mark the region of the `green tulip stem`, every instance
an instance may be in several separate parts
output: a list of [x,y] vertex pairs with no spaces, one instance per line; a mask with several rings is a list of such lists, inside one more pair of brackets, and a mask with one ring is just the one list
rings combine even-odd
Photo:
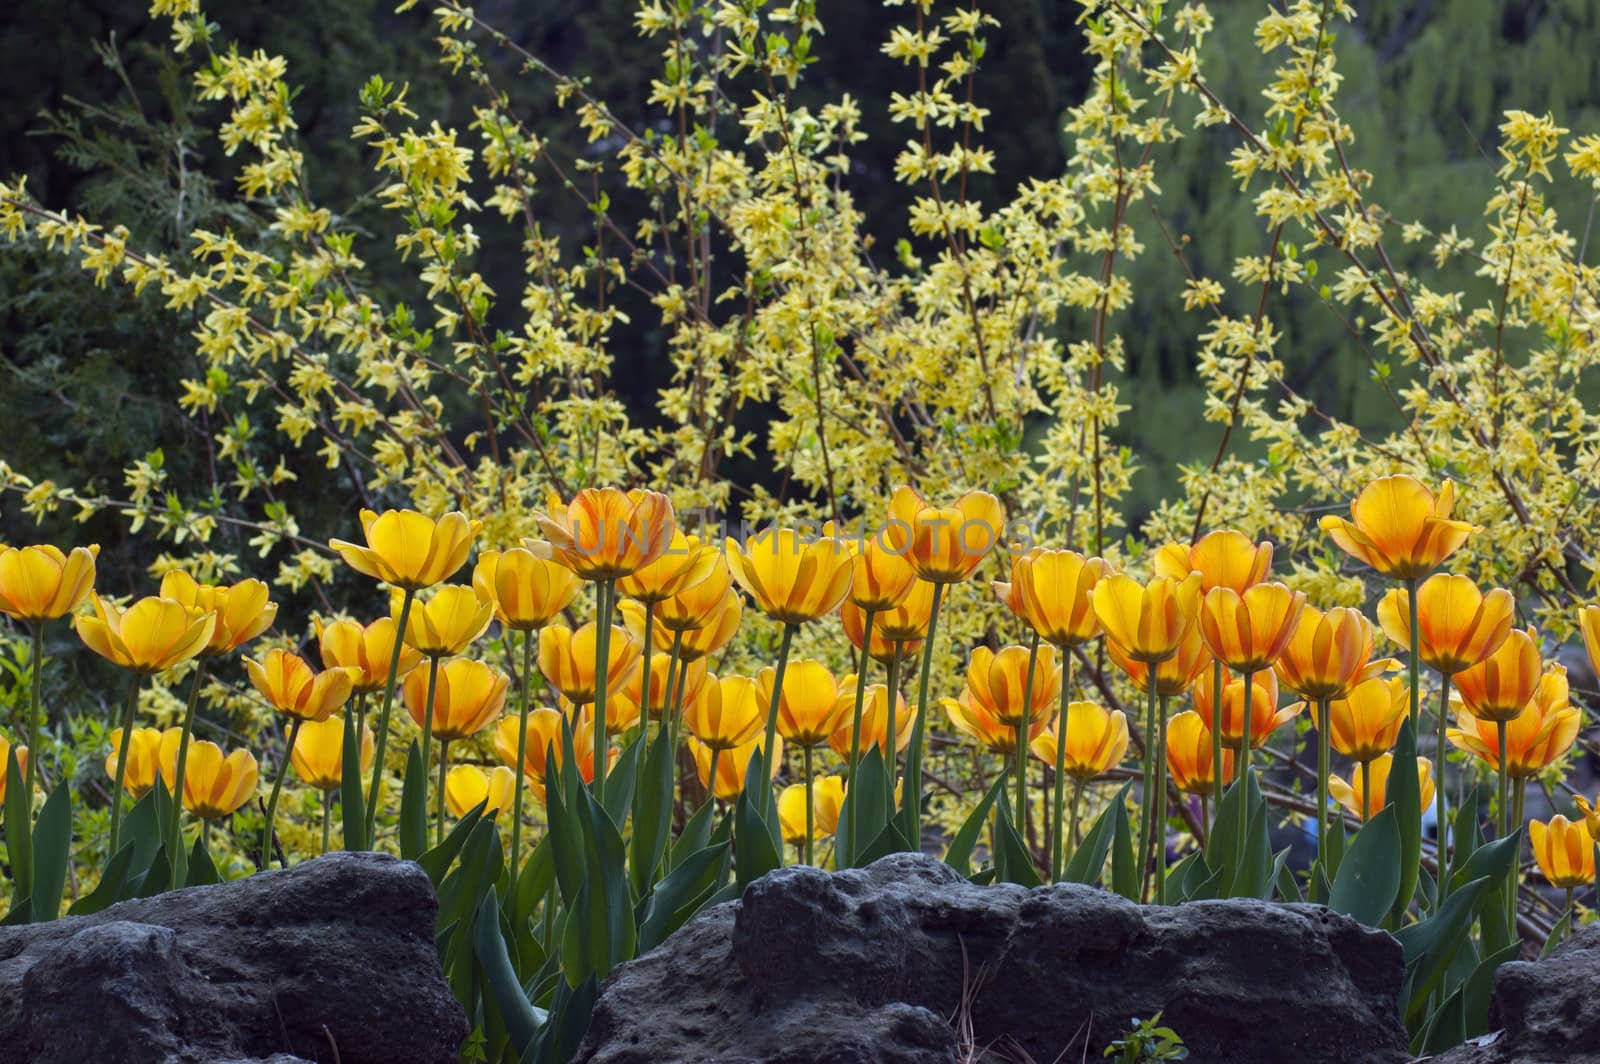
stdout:
[[330,849],[332,792],[324,789],[321,793],[321,854],[326,854]]
[[1370,818],[1371,810],[1371,791],[1370,760],[1363,760],[1360,765],[1362,782],[1362,822],[1364,826]]
[[438,777],[438,792],[436,798],[436,845],[442,844],[445,836],[446,792],[446,786],[449,762],[449,740],[442,740],[441,745],[441,754]]
[[1158,715],[1157,744],[1155,753],[1157,782],[1156,789],[1157,812],[1154,822],[1154,853],[1156,864],[1156,885],[1155,898],[1157,904],[1166,904],[1165,892],[1167,864],[1166,827],[1168,808],[1168,775],[1166,749],[1168,698],[1162,695],[1159,704]]
[[[639,704],[641,718],[639,724],[641,737],[647,739],[649,734],[649,716],[651,693],[651,676],[654,645],[654,616],[657,603],[652,599],[644,602],[645,616],[641,670],[641,686]],[[667,682],[670,689],[671,668],[670,663]],[[648,741],[644,747],[648,751]],[[636,791],[636,800],[640,792]]]
[[1438,876],[1434,909],[1438,910],[1445,900],[1448,893],[1449,871],[1449,823],[1447,815],[1447,791],[1445,774],[1448,709],[1451,684],[1451,675],[1445,672],[1441,677],[1440,701],[1437,716],[1437,770],[1435,783],[1436,841],[1436,856]]
[[1079,843],[1079,834],[1081,803],[1081,799],[1085,783],[1083,777],[1074,777],[1070,806],[1070,822],[1067,840],[1067,861]]
[[814,860],[813,845],[814,819],[813,796],[813,748],[809,745],[803,747],[803,768],[805,780],[805,834],[803,842],[805,864],[812,865]]
[[424,811],[427,807],[427,768],[430,763],[431,749],[435,712],[435,701],[437,690],[437,677],[441,659],[441,655],[431,655],[429,661],[429,670],[424,707],[424,716],[421,741],[421,762],[423,769],[419,778],[419,785],[422,791],[419,806]]
[[1496,722],[1497,736],[1497,774],[1499,803],[1498,816],[1498,837],[1503,838],[1509,834],[1510,814],[1510,798],[1508,769],[1506,755],[1508,722],[1500,719]]
[[1419,623],[1419,608],[1417,590],[1417,581],[1414,577],[1407,580],[1407,594],[1409,609],[1410,629],[1410,654],[1408,664],[1408,679],[1410,691],[1410,718],[1414,734],[1420,733],[1420,722]]
[[210,818],[201,818],[200,837],[202,847],[208,854],[210,849],[209,841],[211,824]]
[[1028,803],[1027,798],[1027,776],[1031,723],[1031,702],[1040,638],[1036,630],[1030,642],[1028,662],[1025,678],[1019,724],[1016,739],[1016,760],[1017,764],[1015,804],[1018,830],[1023,838],[1027,838]]
[[934,583],[926,639],[923,652],[916,713],[906,763],[906,773],[903,805],[906,817],[906,837],[914,853],[921,850],[922,762],[925,729],[927,717],[932,663],[935,652],[938,619],[945,585],[941,583]]
[[[1252,747],[1253,701],[1253,672],[1245,669],[1243,682],[1241,757],[1242,762],[1239,772],[1241,780],[1250,766]],[[1224,708],[1219,705],[1216,712],[1220,721],[1225,717]]]
[[722,751],[720,747],[713,747],[710,754],[707,781],[707,794],[706,803],[710,804],[716,802],[716,787],[718,762]]
[[43,723],[42,706],[43,641],[44,620],[34,620],[30,626],[32,639],[30,663],[31,669],[31,691],[29,717],[29,755],[25,772],[25,803],[31,820],[38,762],[43,758],[42,737]]
[[1324,696],[1318,699],[1316,724],[1317,730],[1317,781],[1318,785],[1317,826],[1317,856],[1330,883],[1334,872],[1328,868],[1328,827],[1329,785],[1331,754],[1331,746],[1329,714],[1329,698]]
[[756,792],[759,796],[764,820],[768,824],[781,853],[781,835],[771,783],[774,767],[774,753],[777,721],[784,679],[793,637],[799,626],[786,622],[782,630],[772,690],[767,711],[760,764],[762,775]]
[[520,854],[524,823],[523,819],[524,795],[526,788],[526,764],[527,726],[530,707],[532,676],[533,628],[523,630],[516,773],[513,803],[513,813],[510,834],[510,871],[513,884],[520,872]]
[[[137,706],[141,675],[135,672],[131,681],[124,712],[111,805],[109,857],[114,857],[118,850],[124,784],[134,722]],[[176,800],[181,804],[182,798],[180,794]]]
[[1157,830],[1154,820],[1156,804],[1157,720],[1158,706],[1157,663],[1151,662],[1146,665],[1146,708],[1143,733],[1144,753],[1142,768],[1140,857],[1141,876],[1140,898],[1146,898],[1149,885],[1151,866],[1154,860],[1155,840]]
[[364,732],[366,711],[367,691],[358,691],[355,697],[355,710],[354,714],[355,730],[359,745]]
[[611,617],[614,606],[615,590],[614,578],[597,582],[597,628],[594,670],[596,679],[593,727],[594,773],[592,792],[596,801],[603,804],[607,765],[606,718],[606,705],[609,682],[609,662],[611,631]]
[[886,680],[886,712],[884,737],[880,748],[885,757],[887,773],[887,808],[893,809],[895,803],[896,785],[899,775],[898,711],[899,699],[900,668],[903,656],[904,641],[898,640],[894,644]]
[[1564,912],[1565,930],[1563,934],[1563,941],[1571,937],[1574,912],[1574,901],[1575,887],[1569,885],[1565,891],[1565,905]]
[[[1517,896],[1520,890],[1522,844],[1519,839],[1517,856],[1512,863],[1511,880],[1508,904],[1511,935],[1514,941],[1518,938],[1517,927]],[[1512,820],[1508,828],[1512,831],[1521,831],[1525,826],[1525,806],[1527,777],[1518,777],[1515,781]]]
[[[1066,848],[1063,841],[1065,775],[1064,771],[1066,738],[1070,702],[1071,674],[1072,663],[1069,649],[1063,646],[1063,677],[1059,711],[1056,723],[1056,737],[1054,765],[1051,830],[1051,882],[1058,881],[1063,871]],[[1074,803],[1081,784],[1074,782]]]
[[294,717],[291,722],[284,759],[269,795],[264,824],[260,868],[270,868],[272,860],[275,817],[283,783],[289,771],[289,761],[288,752],[293,750],[303,722],[302,718]]
[[184,792],[187,760],[193,729],[199,693],[203,684],[207,668],[207,660],[203,656],[197,660],[195,673],[192,681],[182,725],[172,784],[175,797],[173,820],[169,834],[169,852],[174,864],[174,888],[183,887],[185,878],[184,855],[182,847],[182,796]]
[[378,719],[373,773],[369,788],[365,820],[365,849],[373,849],[376,837],[376,823],[382,778],[384,774],[385,754],[389,732],[393,698],[410,613],[417,589],[407,588],[404,593],[391,654],[391,660],[385,683],[385,688]]
[[[868,667],[871,660],[870,652],[872,632],[876,610],[864,609],[862,647],[855,691],[850,753],[848,764],[848,780],[850,785],[854,785],[861,754],[861,738]],[[853,864],[854,852],[858,849],[856,803],[850,801],[847,816],[847,836],[851,852],[844,855],[844,863]]]
[[[1242,869],[1246,856],[1247,832],[1250,815],[1248,796],[1251,744],[1251,728],[1253,716],[1253,671],[1246,669],[1244,673],[1242,715],[1242,733],[1237,780],[1239,806],[1237,812],[1236,855]],[[1219,702],[1214,711],[1220,727],[1225,715],[1224,709]]]
[[1224,760],[1222,731],[1224,718],[1223,699],[1224,677],[1224,665],[1219,661],[1214,661],[1212,669],[1212,688],[1213,726],[1210,730],[1212,751],[1214,812],[1220,815],[1225,787],[1223,764]]

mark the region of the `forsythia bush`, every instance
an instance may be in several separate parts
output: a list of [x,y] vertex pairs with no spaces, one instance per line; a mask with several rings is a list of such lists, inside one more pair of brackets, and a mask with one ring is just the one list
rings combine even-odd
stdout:
[[[379,241],[312,196],[283,60],[232,46],[195,0],[154,0],[238,170],[238,203],[266,221],[259,241],[196,229],[181,260],[132,247],[128,230],[35,202],[20,181],[0,182],[0,230],[69,254],[100,284],[130,286],[192,322],[199,373],[184,382],[183,409],[211,418],[232,498],[171,481],[157,455],[124,470],[120,491],[39,480],[0,464],[0,498],[28,515],[118,511],[152,539],[151,589],[97,580],[92,546],[0,548],[0,606],[31,642],[28,741],[6,748],[6,836],[18,919],[90,911],[136,893],[245,874],[341,844],[419,856],[441,890],[440,955],[477,1028],[469,1056],[559,1061],[581,1036],[598,977],[786,857],[843,867],[928,844],[977,878],[1092,881],[1155,903],[1216,896],[1309,897],[1396,932],[1408,945],[1404,1012],[1422,1052],[1482,1029],[1468,983],[1579,917],[1574,891],[1592,880],[1600,816],[1532,822],[1527,833],[1543,882],[1567,891],[1564,909],[1521,875],[1528,781],[1556,797],[1583,721],[1559,664],[1597,581],[1600,421],[1583,379],[1600,355],[1593,271],[1545,196],[1558,179],[1600,186],[1600,136],[1572,136],[1549,116],[1508,112],[1481,237],[1394,218],[1370,198],[1372,159],[1339,116],[1338,32],[1354,13],[1337,1],[1267,8],[1256,36],[1281,62],[1253,126],[1207,80],[1205,5],[1081,1],[1095,88],[1069,115],[1070,168],[987,204],[968,193],[991,168],[979,88],[987,14],[914,0],[882,50],[905,74],[891,113],[907,137],[895,168],[913,203],[892,255],[872,246],[850,188],[862,115],[848,95],[816,108],[795,98],[822,31],[814,0],[642,2],[636,25],[663,49],[651,129],[632,130],[574,74],[555,70],[455,2],[433,9],[443,62],[482,96],[464,131],[412,112],[403,87],[372,77],[353,136],[368,149],[393,230]],[[1254,194],[1264,240],[1225,277],[1201,276],[1169,235],[1175,298],[1196,316],[1196,358],[1220,445],[1138,529],[1118,510],[1136,466],[1109,436],[1129,413],[1116,384],[1137,329],[1126,265],[1145,252],[1129,214],[1157,202],[1163,149],[1185,135],[1229,138],[1232,174]],[[1318,409],[1286,381],[1274,319],[1312,305],[1339,317],[1403,428],[1378,438]],[[44,627],[70,616],[86,647],[128,672],[115,720],[90,728],[40,699]],[[646,298],[671,378],[647,424],[632,419],[610,387],[626,293]],[[362,528],[302,529],[293,472],[264,425],[347,476]],[[504,54],[554,93],[590,141],[583,159],[558,159],[498,86]],[[480,229],[494,224],[521,235],[522,290],[495,293],[479,271]],[[415,268],[415,299],[381,306],[363,282],[370,260],[391,254]],[[582,248],[544,232],[531,207],[561,197],[593,221]],[[1304,821],[1319,850],[1307,875],[1273,852],[1268,827]],[[733,459],[770,462],[782,494],[725,475]],[[318,616],[277,616],[274,590],[319,595]],[[1395,267],[1396,240],[1431,251],[1425,275]],[[221,527],[246,530],[256,559],[221,549]],[[196,736],[227,720],[228,749]],[[1263,461],[1232,452],[1244,437],[1265,448]]]

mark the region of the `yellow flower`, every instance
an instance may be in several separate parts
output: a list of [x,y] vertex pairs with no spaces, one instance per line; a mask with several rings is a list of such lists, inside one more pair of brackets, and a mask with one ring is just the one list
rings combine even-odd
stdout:
[[[154,728],[135,728],[130,739],[130,746],[124,782],[124,789],[136,800],[141,798],[153,788],[161,765],[160,754],[164,732]],[[108,778],[115,780],[117,759],[122,736],[122,728],[114,728],[109,735],[111,753],[105,758],[104,767]],[[0,762],[4,762],[4,749],[0,749]],[[167,784],[170,790],[172,780],[168,775]],[[176,736],[179,729],[171,729]]]
[[270,602],[267,585],[257,579],[247,579],[226,587],[200,584],[187,574],[174,569],[163,577],[159,593],[161,597],[175,600],[192,609],[216,614],[216,626],[204,652],[208,657],[228,654],[261,635],[275,620],[278,606]]
[[[838,683],[824,664],[811,660],[800,660],[787,663],[778,705],[777,730],[784,738],[803,748],[815,747],[825,742],[838,727],[846,712],[838,697]],[[757,675],[759,703],[770,707],[775,679],[775,668],[766,667]]]
[[1388,679],[1374,677],[1353,687],[1343,698],[1331,700],[1328,704],[1328,724],[1316,719],[1318,728],[1328,727],[1330,748],[1356,761],[1370,761],[1388,751],[1397,740],[1400,728],[1408,713],[1410,693],[1408,684],[1401,678]]
[[[730,586],[714,613],[703,626],[684,632],[679,648],[680,661],[698,661],[722,650],[738,631],[742,623],[743,601],[740,595]],[[662,629],[657,642],[657,647],[670,648],[675,634]],[[628,607],[638,605],[629,602],[622,604],[624,615],[629,616]]]
[[[552,767],[558,771],[563,762],[562,726],[564,717],[558,710],[542,707],[529,711],[523,771],[532,781],[542,783]],[[592,713],[586,706],[572,724],[574,753],[577,760],[581,777],[586,781],[592,781],[594,771]],[[518,717],[507,715],[498,722],[493,733],[493,743],[497,756],[503,764],[514,770],[516,766]],[[609,752],[608,766],[615,761],[618,752],[613,747]]]
[[[596,669],[598,630],[595,622],[590,621],[573,630],[561,625],[549,625],[541,630],[538,649],[538,667],[548,682],[575,704],[583,705],[595,701],[599,681]],[[624,686],[642,651],[641,645],[633,639],[625,629],[612,625],[608,649],[606,681],[608,695]]]
[[[455,658],[443,662],[438,671],[434,701],[433,735],[438,741],[449,742],[475,735],[498,715],[503,707],[509,682],[507,674],[482,662],[466,658]],[[402,689],[403,700],[414,721],[423,726],[427,705],[427,670],[418,669],[408,676]]]
[[473,572],[472,587],[480,599],[493,605],[495,616],[506,629],[521,631],[540,628],[550,623],[570,605],[579,590],[580,581],[576,574],[564,566],[537,556],[526,548],[517,547],[506,550],[481,552]]
[[91,596],[95,611],[95,616],[78,616],[74,623],[80,639],[94,652],[120,666],[141,674],[160,672],[192,659],[205,650],[215,629],[216,615],[192,610],[175,600],[151,596],[141,599],[124,612],[96,594]]
[[848,603],[860,610],[885,611],[898,605],[911,590],[917,579],[917,574],[904,554],[887,549],[881,536],[870,538],[854,556]]
[[[711,546],[702,546],[699,537],[689,536],[688,541],[691,550],[708,550],[713,561],[704,577],[682,587],[656,606],[657,626],[669,633],[690,631],[704,628],[718,619],[724,611],[724,604],[730,595],[733,579],[727,562],[720,551]],[[638,608],[638,614],[642,624],[643,610]]]
[[[1158,696],[1170,698],[1182,694],[1199,675],[1212,664],[1212,656],[1206,648],[1197,625],[1191,627],[1184,636],[1175,654],[1154,666]],[[1141,692],[1148,692],[1147,683],[1151,665],[1129,658],[1117,643],[1108,640],[1105,645],[1109,655]]]
[[[891,644],[897,641],[902,643],[902,657],[912,655],[925,637],[931,620],[934,584],[918,578],[900,604],[874,616],[874,642],[880,635]],[[854,609],[853,604],[845,603],[841,608],[841,618]]]
[[1359,610],[1340,607],[1323,612],[1309,605],[1304,607],[1294,633],[1273,666],[1283,686],[1309,700],[1340,697],[1361,682],[1395,668],[1399,664],[1392,659],[1371,660],[1374,643],[1373,626]]
[[[723,750],[716,756],[716,778],[714,792],[718,799],[730,802],[738,798],[744,787],[749,764],[762,738],[758,736],[738,747]],[[713,748],[691,736],[687,744],[696,766],[697,774],[702,786],[711,788],[710,773]],[[779,736],[775,741],[772,763],[774,777],[783,761],[783,741]]]
[[336,668],[317,672],[299,655],[280,649],[272,649],[261,661],[245,658],[246,671],[254,687],[276,710],[301,721],[324,721],[345,704],[351,693],[355,670]]
[[435,520],[413,510],[392,510],[379,514],[363,508],[360,515],[366,546],[338,539],[330,540],[329,544],[351,568],[365,575],[403,589],[414,590],[428,587],[446,580],[462,567],[471,549],[475,528],[461,512],[452,511]]
[[1454,675],[1454,686],[1467,710],[1480,719],[1491,721],[1511,721],[1519,715],[1537,692],[1541,680],[1543,664],[1533,628],[1524,631],[1513,628],[1498,649],[1478,663]]
[[[1509,591],[1497,587],[1484,596],[1469,578],[1441,573],[1430,577],[1418,587],[1419,655],[1421,661],[1442,674],[1457,674],[1485,659],[1500,647],[1511,631],[1514,602]],[[1393,589],[1380,600],[1377,611],[1379,623],[1386,635],[1403,648],[1411,646],[1410,597],[1405,589]]]
[[1465,522],[1450,519],[1454,501],[1454,483],[1445,480],[1437,498],[1422,483],[1407,475],[1382,477],[1368,484],[1351,504],[1351,521],[1332,515],[1321,518],[1320,526],[1341,549],[1383,574],[1402,580],[1415,580],[1432,571],[1462,545],[1471,534],[1482,530]]
[[[1565,667],[1553,666],[1542,675],[1538,691],[1522,713],[1506,725],[1506,771],[1513,779],[1534,776],[1554,762],[1572,746],[1581,727],[1581,712],[1570,705],[1567,675]],[[1462,705],[1457,712],[1458,728],[1446,731],[1448,740],[1459,748],[1476,754],[1492,768],[1498,769],[1500,762],[1497,724],[1474,716]]]
[[882,535],[888,550],[905,556],[919,577],[934,583],[954,583],[968,579],[991,550],[999,544],[1004,529],[1005,513],[999,501],[987,492],[971,491],[961,496],[952,506],[942,508],[929,505],[913,487],[900,486],[890,500],[887,524]]
[[544,539],[524,543],[533,553],[560,563],[586,579],[600,581],[627,576],[657,560],[670,548],[677,521],[669,498],[657,492],[604,487],[582,489],[565,505],[553,494],[547,502],[547,512],[536,515]]
[[[4,795],[9,768],[9,755],[14,750],[17,758],[19,770],[23,772],[25,778],[28,761],[29,751],[27,745],[18,745],[13,747],[9,739],[0,735],[0,795]],[[116,733],[116,738],[120,742],[120,728]]]
[[671,598],[711,576],[721,559],[716,548],[689,537],[675,528],[670,534],[666,551],[653,561],[618,579],[617,588],[624,596],[645,603],[659,603]]
[[[1349,782],[1337,775],[1330,776],[1328,786],[1330,794],[1358,820],[1363,819],[1367,808],[1373,813],[1381,811],[1386,805],[1386,786],[1394,755],[1386,753],[1369,762],[1371,788],[1370,805],[1366,804],[1362,771],[1356,771]],[[1416,758],[1421,808],[1427,808],[1434,798],[1435,785],[1431,760],[1420,757]]]
[[[193,815],[209,820],[230,816],[248,801],[256,791],[259,779],[258,765],[253,755],[247,750],[235,750],[225,756],[215,743],[199,740],[189,743],[185,771],[183,805]],[[171,729],[163,735],[161,753],[163,778],[174,778],[180,729]]]
[[447,773],[445,781],[445,804],[451,815],[457,818],[486,803],[482,816],[509,815],[514,803],[515,787],[515,775],[509,767],[497,766],[488,771],[473,765],[456,765]]
[[[649,715],[651,719],[660,719],[669,697],[668,682],[672,680],[675,696],[681,679],[682,693],[679,702],[686,704],[696,696],[706,681],[707,667],[703,660],[687,662],[680,668],[669,673],[671,654],[657,650],[652,656],[650,676]],[[609,696],[607,704],[608,719],[612,714],[612,702],[630,706],[634,719],[638,718],[642,701],[643,668],[637,666],[631,670],[623,687]]]
[[997,653],[984,646],[975,647],[969,656],[966,692],[972,701],[1001,723],[1013,727],[1020,727],[1025,709],[1031,724],[1046,722],[1054,715],[1060,697],[1062,671],[1057,662],[1054,646],[1040,646],[1037,655],[1030,698],[1027,687],[1029,648],[1014,645],[1003,648]]
[[[321,721],[311,721],[302,725],[290,754],[290,762],[299,778],[309,786],[324,791],[335,791],[341,786],[343,763],[343,744],[345,720],[331,717]],[[360,741],[362,773],[370,768],[375,752],[375,740],[370,728],[363,726]],[[139,738],[135,732],[135,746]]]
[[794,529],[768,529],[750,536],[742,546],[730,537],[726,542],[727,560],[735,580],[750,595],[759,609],[775,620],[788,624],[803,624],[821,617],[835,610],[850,588],[853,563],[849,553],[838,540],[823,538],[808,542]]
[[1582,813],[1584,824],[1592,837],[1600,838],[1600,807],[1600,797],[1593,806],[1582,795],[1574,795],[1574,801]]
[[[782,834],[785,842],[795,846],[803,845],[805,841],[807,786],[803,783],[794,783],[783,788],[778,797],[778,812]],[[816,823],[814,802],[812,839],[823,838],[827,836]]]
[[85,601],[93,588],[98,545],[76,548],[65,554],[54,545],[37,545],[20,548],[0,546],[0,612],[21,621],[36,622],[60,618],[72,612]]
[[[863,755],[876,744],[882,752],[887,746],[889,699],[887,687],[883,684],[872,684],[867,687],[863,700],[861,747]],[[851,749],[857,676],[852,674],[845,677],[839,688],[840,723],[828,740],[830,748],[842,758],[848,758]],[[909,743],[914,721],[903,694],[895,693],[895,752],[903,751]]]
[[1063,648],[1080,645],[1096,637],[1102,629],[1091,602],[1094,585],[1112,572],[1111,566],[1101,558],[1084,556],[1073,551],[1036,548],[1013,559],[1010,583],[994,583],[995,592],[1014,614],[1023,620],[1045,641]]
[[[398,624],[392,617],[382,617],[363,627],[359,622],[343,619],[328,624],[316,623],[321,659],[325,669],[344,668],[355,672],[351,688],[357,693],[370,693],[382,690],[386,686]],[[402,679],[423,660],[421,652],[402,643],[397,672],[397,680]]]
[[[449,585],[441,588],[428,599],[416,601],[410,610],[406,625],[405,642],[425,655],[435,657],[462,653],[486,631],[494,615],[494,603],[481,600],[474,590],[463,585]],[[392,613],[398,625],[402,604],[396,602]]]
[[[1273,731],[1299,714],[1303,704],[1297,703],[1282,709],[1278,708],[1279,695],[1276,677],[1270,669],[1263,669],[1254,674],[1251,686],[1251,749],[1257,749],[1265,744]],[[1221,734],[1224,745],[1237,750],[1243,744],[1244,712],[1244,678],[1225,671],[1222,698],[1223,705]],[[1203,677],[1193,685],[1192,692],[1195,709],[1208,728],[1215,728],[1217,716],[1213,704],[1213,685],[1211,677]]]
[[846,787],[843,777],[836,775],[821,776],[814,781],[813,796],[814,822],[820,837],[831,836],[836,832],[840,814],[846,794]]
[[[1186,793],[1209,795],[1214,791],[1215,777],[1213,767],[1211,734],[1203,718],[1195,711],[1184,711],[1172,717],[1167,726],[1167,761],[1170,777],[1177,788]],[[1234,774],[1234,751],[1224,746],[1222,757],[1222,769],[1225,781],[1231,780]]]
[[[988,705],[974,698],[970,686],[955,699],[945,697],[940,700],[951,723],[959,730],[977,741],[991,751],[1009,756],[1016,752],[1020,720],[1011,724],[1003,723]],[[1030,743],[1049,726],[1049,716],[1030,721],[1028,735]]]
[[765,722],[765,703],[761,701],[756,681],[747,677],[730,675],[717,678],[709,676],[698,698],[683,707],[683,723],[688,732],[710,749],[730,750],[750,744],[760,735]]
[[[1065,749],[1062,753],[1062,769],[1070,777],[1085,780],[1105,772],[1123,760],[1129,744],[1129,732],[1125,714],[1120,711],[1108,711],[1096,703],[1084,701],[1069,702],[1065,718]],[[1030,748],[1033,756],[1048,764],[1056,765],[1057,745],[1062,730],[1059,719],[1054,726],[1031,739]]]
[[1593,882],[1595,877],[1595,849],[1594,840],[1585,823],[1569,821],[1558,813],[1547,823],[1535,820],[1529,823],[1529,837],[1539,869],[1549,883],[1559,889],[1570,889]]
[[1240,593],[1228,587],[1217,587],[1206,593],[1200,607],[1198,621],[1202,637],[1214,657],[1229,667],[1241,671],[1255,671],[1271,665],[1281,654],[1292,638],[1305,603],[1304,593],[1293,592],[1282,583],[1256,583]]
[[1193,573],[1180,582],[1164,577],[1153,578],[1147,586],[1124,574],[1114,574],[1097,582],[1091,594],[1094,610],[1110,641],[1116,643],[1128,659],[1146,663],[1159,663],[1176,654],[1188,630],[1194,625],[1201,598],[1201,577]]
[[[895,657],[897,645],[902,659],[914,658],[920,650],[921,639],[908,642],[897,642],[884,634],[884,627],[880,619],[900,608],[875,615],[870,647],[863,647],[862,643],[866,636],[864,612],[852,602],[847,601],[841,604],[839,614],[842,630],[855,648],[859,651],[865,650],[869,657],[881,664],[887,664]],[[931,589],[932,585],[920,582]]]
[[1580,610],[1579,627],[1591,666],[1596,672],[1600,674],[1600,605],[1587,605]]
[[1234,530],[1216,530],[1206,534],[1192,545],[1169,543],[1158,550],[1151,561],[1154,575],[1181,580],[1193,572],[1201,573],[1203,591],[1224,587],[1241,594],[1248,588],[1267,580],[1274,551],[1272,542],[1255,543],[1242,533]]

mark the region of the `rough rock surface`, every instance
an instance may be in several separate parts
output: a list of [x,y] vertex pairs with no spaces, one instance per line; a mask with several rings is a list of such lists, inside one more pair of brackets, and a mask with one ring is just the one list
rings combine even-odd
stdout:
[[1581,928],[1542,961],[1505,963],[1497,970],[1489,1017],[1492,1033],[1429,1059],[1440,1064],[1523,1064],[1536,1061],[1600,1062],[1600,1010],[1595,1007],[1596,986],[1600,986],[1600,924]]
[[900,853],[862,869],[830,875],[804,866],[782,869],[750,885],[740,899],[701,913],[658,949],[622,966],[605,982],[578,1064],[642,1064],[688,1060],[721,1064],[917,1064],[973,1060],[986,1048],[994,1059],[1094,1060],[1137,1017],[1162,1012],[1198,1061],[1388,1063],[1406,1060],[1406,1037],[1394,1006],[1403,966],[1396,940],[1318,906],[1284,906],[1245,901],[1199,902],[1171,908],[1138,906],[1110,893],[1074,885],[977,887],[932,857]]
[[149,1064],[289,1064],[296,1061],[373,1064],[454,1062],[467,1022],[443,978],[433,942],[436,903],[431,883],[418,866],[380,855],[340,853],[232,883],[197,888],[121,903],[95,915],[36,925],[0,928],[0,1064],[62,1064],[97,1061]]

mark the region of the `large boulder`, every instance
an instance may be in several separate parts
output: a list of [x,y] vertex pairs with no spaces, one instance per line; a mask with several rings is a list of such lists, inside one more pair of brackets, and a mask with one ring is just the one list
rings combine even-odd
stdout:
[[1406,1059],[1406,1036],[1394,1004],[1404,969],[1396,940],[1321,907],[1227,900],[1145,908],[1103,891],[1065,883],[1031,890],[1009,885],[977,887],[934,858],[900,853],[862,869],[831,874],[800,866],[777,871],[748,886],[741,899],[700,913],[658,949],[619,967],[605,983],[576,1061],[582,1064],[638,1064],[674,1060],[727,1064],[925,1064],[976,1060],[992,1047],[994,1059],[1093,1060],[1138,1017],[1161,1012],[1198,1060],[1232,1062],[1337,1061],[1341,1064],[1390,1064]]
[[417,865],[380,855],[340,853],[242,880],[121,903],[92,916],[0,929],[0,1064],[76,1064],[87,1061],[209,1064],[222,1061],[450,1064],[469,1028],[443,977],[433,942],[436,902],[431,882]]

